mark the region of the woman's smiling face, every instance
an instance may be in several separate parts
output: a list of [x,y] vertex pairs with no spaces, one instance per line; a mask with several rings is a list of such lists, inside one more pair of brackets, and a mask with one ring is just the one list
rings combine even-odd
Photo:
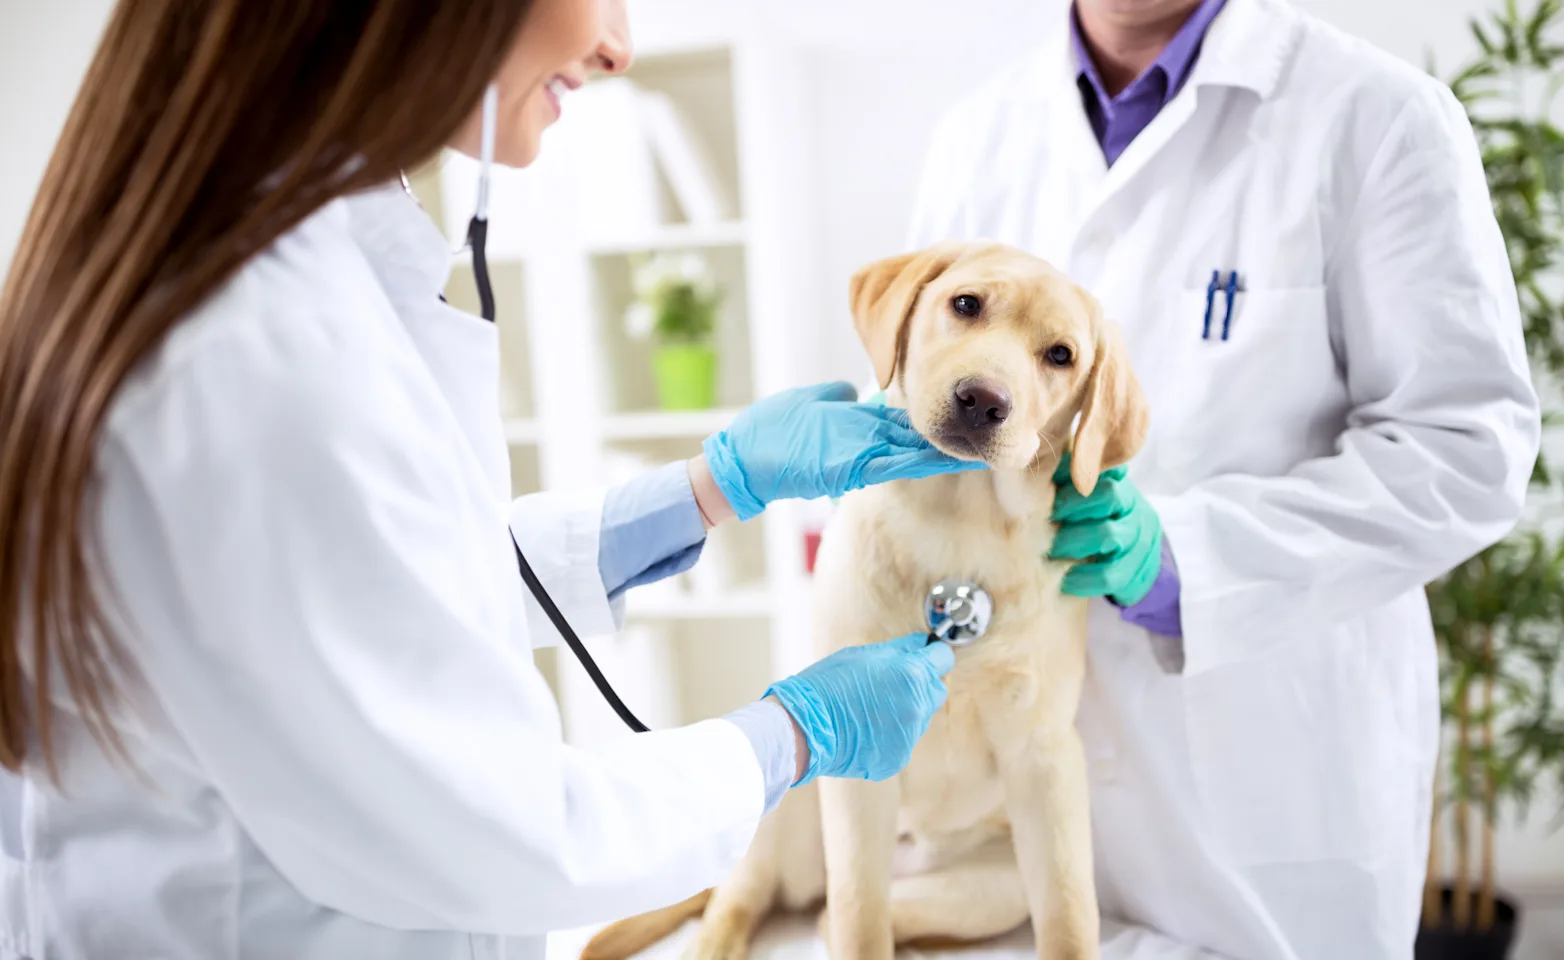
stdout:
[[[494,161],[507,166],[524,167],[536,160],[544,131],[561,117],[562,103],[570,91],[579,88],[593,72],[622,73],[629,67],[633,54],[624,0],[536,0],[511,52],[494,81],[499,90]],[[449,146],[471,156],[477,156],[481,147],[481,106],[467,121]]]

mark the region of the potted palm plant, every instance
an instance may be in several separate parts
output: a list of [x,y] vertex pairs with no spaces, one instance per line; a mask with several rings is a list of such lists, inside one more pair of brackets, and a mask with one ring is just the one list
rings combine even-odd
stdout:
[[1443,695],[1447,735],[1430,846],[1429,869],[1417,955],[1420,960],[1504,960],[1517,927],[1518,906],[1501,895],[1496,884],[1494,829],[1503,801],[1523,814],[1537,784],[1544,779],[1559,780],[1564,769],[1564,728],[1553,698],[1560,676],[1559,622],[1564,610],[1564,549],[1534,531],[1497,544],[1429,588],[1440,652]]
[[626,314],[626,326],[633,337],[655,341],[652,364],[661,408],[669,410],[707,409],[715,405],[716,355],[713,338],[723,297],[705,259],[696,253],[660,254],[641,260],[634,268],[632,276],[634,299]]
[[[1557,495],[1545,459],[1539,458],[1533,476],[1533,523],[1427,587],[1440,656],[1444,730],[1417,957],[1422,960],[1503,960],[1508,954],[1519,920],[1518,907],[1497,888],[1493,830],[1503,808],[1524,814],[1537,786],[1548,780],[1564,788],[1564,716],[1555,699],[1564,682],[1564,546],[1544,535],[1535,522]],[[1564,134],[1552,122],[1554,98],[1564,80],[1564,48],[1553,38],[1560,19],[1560,0],[1541,0],[1523,12],[1514,0],[1507,0],[1499,10],[1470,22],[1480,52],[1452,78],[1450,86],[1467,111],[1480,145],[1494,209],[1507,244],[1522,311],[1528,348],[1540,383],[1558,383],[1564,368],[1564,308],[1555,298],[1564,247]]]

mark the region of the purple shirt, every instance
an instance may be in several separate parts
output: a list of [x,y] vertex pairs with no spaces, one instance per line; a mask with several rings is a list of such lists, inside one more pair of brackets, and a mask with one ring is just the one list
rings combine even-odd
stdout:
[[1203,0],[1151,65],[1114,98],[1109,96],[1083,38],[1077,12],[1072,4],[1070,20],[1072,46],[1079,71],[1077,81],[1082,93],[1084,107],[1108,165],[1112,165],[1129,144],[1182,88],[1197,58],[1207,29],[1224,6],[1225,0]]
[[[1083,105],[1109,167],[1115,162],[1127,146],[1178,93],[1191,72],[1207,30],[1227,0],[1203,0],[1153,63],[1114,98],[1109,96],[1083,38],[1078,17],[1072,4],[1070,23],[1072,46],[1079,71],[1077,82],[1082,94]],[[1162,541],[1163,565],[1148,595],[1137,604],[1119,608],[1122,619],[1156,634],[1181,638],[1180,582],[1170,545]]]

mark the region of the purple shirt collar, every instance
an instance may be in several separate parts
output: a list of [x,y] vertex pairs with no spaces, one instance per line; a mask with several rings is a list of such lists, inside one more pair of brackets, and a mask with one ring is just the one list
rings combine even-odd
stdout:
[[1110,98],[1085,44],[1075,6],[1071,6],[1070,25],[1072,48],[1080,73],[1090,84],[1096,95],[1110,113],[1114,102],[1132,97],[1148,84],[1158,85],[1163,104],[1172,99],[1184,83],[1195,62],[1206,31],[1225,4],[1226,0],[1203,0],[1151,65],[1115,98]]
[[1071,43],[1087,112],[1110,165],[1128,143],[1182,87],[1192,70],[1208,28],[1222,9],[1227,0],[1203,0],[1150,66],[1115,97],[1108,96],[1098,70],[1087,49],[1075,8],[1072,3],[1070,18]]

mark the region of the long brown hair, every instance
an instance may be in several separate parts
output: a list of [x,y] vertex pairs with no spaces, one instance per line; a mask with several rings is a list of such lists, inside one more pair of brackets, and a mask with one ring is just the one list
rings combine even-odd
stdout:
[[0,766],[18,771],[33,744],[53,771],[49,693],[56,668],[95,739],[116,751],[121,743],[108,718],[115,650],[94,576],[97,551],[92,508],[94,457],[100,426],[122,380],[171,328],[255,254],[332,198],[383,182],[435,155],[463,124],[502,65],[532,4],[523,0],[120,0],[96,52],[36,198],[0,302]]

